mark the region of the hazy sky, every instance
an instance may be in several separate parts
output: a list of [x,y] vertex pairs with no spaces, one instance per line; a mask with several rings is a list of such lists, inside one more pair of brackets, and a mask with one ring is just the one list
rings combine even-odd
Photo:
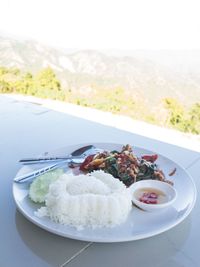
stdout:
[[200,48],[200,1],[188,0],[140,0],[136,1],[132,0],[0,0],[0,33],[6,33],[18,36],[30,38],[55,46],[78,49],[130,49],[183,49]]

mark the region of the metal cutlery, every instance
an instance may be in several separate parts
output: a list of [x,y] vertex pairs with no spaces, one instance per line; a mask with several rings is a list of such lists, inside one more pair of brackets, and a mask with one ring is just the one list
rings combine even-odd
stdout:
[[39,158],[23,159],[23,161],[19,161],[24,163],[24,159],[26,163],[28,162],[32,164],[35,163],[42,163],[46,162],[53,161],[56,159],[63,160],[48,166],[47,166],[31,172],[14,178],[14,182],[21,183],[28,182],[26,181],[31,181],[35,178],[43,174],[56,169],[63,166],[65,164],[70,164],[68,163],[77,164],[81,164],[85,159],[88,155],[92,155],[103,151],[103,149],[99,149],[94,147],[93,145],[88,145],[90,146],[85,146],[76,150],[69,155],[65,157],[58,157],[43,158]]
[[69,160],[75,157],[81,157],[86,156],[93,153],[95,154],[97,150],[93,145],[89,145],[80,148],[76,150],[69,155],[64,156],[46,157],[28,158],[24,158],[18,161],[21,163],[26,164],[34,164],[50,162],[62,160]]

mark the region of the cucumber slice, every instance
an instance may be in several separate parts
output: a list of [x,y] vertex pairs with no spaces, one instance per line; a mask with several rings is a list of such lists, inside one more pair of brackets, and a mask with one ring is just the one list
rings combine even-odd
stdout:
[[56,169],[56,170],[46,173],[38,177],[31,183],[29,191],[29,196],[33,202],[38,203],[42,203],[45,201],[45,197],[48,192],[50,184],[55,181],[64,173],[62,169]]

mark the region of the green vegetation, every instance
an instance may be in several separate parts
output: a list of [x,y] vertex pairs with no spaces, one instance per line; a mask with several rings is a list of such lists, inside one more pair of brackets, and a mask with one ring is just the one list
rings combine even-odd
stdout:
[[176,129],[185,132],[196,134],[200,134],[200,103],[196,103],[187,109],[177,100],[173,98],[165,98],[159,107],[148,107],[146,104],[145,99],[140,99],[134,95],[134,92],[128,91],[121,87],[109,88],[97,88],[94,86],[86,90],[66,88],[62,88],[61,84],[53,70],[49,67],[40,71],[40,72],[34,75],[29,72],[24,72],[15,68],[10,68],[0,67],[0,93],[18,93],[36,96],[42,98],[48,98],[72,103],[83,106],[90,107],[118,114],[129,116],[135,119],[142,120],[152,123]]
[[189,132],[195,134],[200,134],[200,103],[197,103],[192,106],[189,110],[185,109],[184,108],[176,99],[170,98],[166,98],[165,100],[164,98],[165,106],[169,112],[168,119],[166,123],[166,126],[171,126],[176,129],[185,132]]

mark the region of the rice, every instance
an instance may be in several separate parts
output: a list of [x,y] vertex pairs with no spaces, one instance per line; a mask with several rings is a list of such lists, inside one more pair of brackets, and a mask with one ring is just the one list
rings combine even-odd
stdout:
[[70,174],[64,174],[57,180],[50,185],[48,194],[46,195],[45,206],[39,209],[37,213],[38,216],[49,216],[54,221],[63,224],[74,226],[81,229],[87,226],[95,228],[98,227],[112,227],[125,221],[131,209],[131,195],[129,189],[127,189],[123,183],[109,174],[107,174],[102,171],[95,171],[90,174],[74,176]]

